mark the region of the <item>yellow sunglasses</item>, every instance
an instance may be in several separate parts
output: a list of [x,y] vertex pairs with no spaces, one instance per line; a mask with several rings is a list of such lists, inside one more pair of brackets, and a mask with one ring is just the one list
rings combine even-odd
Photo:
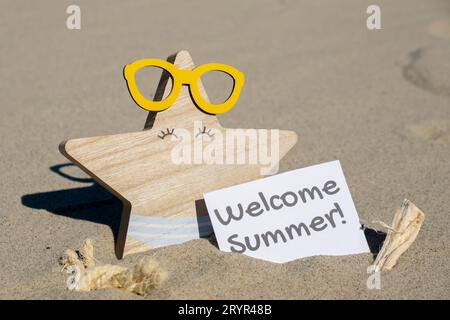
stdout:
[[[124,69],[124,76],[130,93],[134,101],[142,108],[149,111],[162,111],[170,107],[175,101],[179,95],[182,85],[188,85],[192,97],[197,106],[204,111],[211,114],[219,114],[227,112],[234,106],[238,99],[245,79],[244,74],[238,70],[230,66],[223,64],[211,63],[202,65],[197,67],[192,70],[185,70],[179,69],[173,64],[163,60],[157,59],[142,59],[126,65]],[[141,94],[136,84],[136,72],[145,67],[157,67],[162,69],[169,73],[173,83],[170,94],[163,101],[155,101],[149,100]],[[200,93],[198,81],[202,75],[211,71],[219,71],[227,74],[233,78],[233,89],[226,101],[220,104],[213,104],[204,100]]]

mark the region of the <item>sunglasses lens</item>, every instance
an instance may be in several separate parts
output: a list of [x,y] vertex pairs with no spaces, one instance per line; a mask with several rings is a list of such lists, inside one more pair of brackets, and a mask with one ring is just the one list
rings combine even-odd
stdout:
[[[126,65],[124,68],[124,76],[126,80],[129,91],[134,101],[142,108],[149,111],[162,111],[170,107],[174,102],[178,94],[182,84],[176,80],[177,69],[169,62],[157,59],[142,59]],[[161,81],[156,80],[162,76]]]
[[[172,89],[173,84],[173,80],[167,71],[158,67],[150,66],[138,70],[135,75],[136,85],[138,89],[142,96],[149,100],[154,101],[160,101],[166,99],[169,95]],[[167,85],[161,87],[165,88],[165,92],[159,92],[157,89],[159,85],[159,82],[162,76],[164,76],[164,81],[167,81]]]
[[228,74],[224,72],[215,70],[204,73],[200,78],[202,82],[206,92],[209,94],[207,98],[205,91],[200,90],[200,94],[203,99],[206,100],[209,98],[210,103],[215,104],[221,104],[225,102],[229,97],[233,91],[234,81],[232,77]]

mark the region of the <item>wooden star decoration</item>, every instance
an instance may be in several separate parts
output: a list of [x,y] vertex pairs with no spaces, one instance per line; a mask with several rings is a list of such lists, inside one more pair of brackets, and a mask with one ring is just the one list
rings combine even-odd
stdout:
[[[120,259],[125,255],[144,251],[157,247],[181,243],[211,234],[212,229],[202,195],[207,192],[245,182],[261,177],[261,168],[268,164],[209,164],[203,163],[177,164],[172,161],[171,152],[177,143],[177,139],[168,139],[181,128],[192,132],[193,137],[202,138],[208,134],[208,139],[221,133],[224,138],[227,130],[239,130],[222,128],[215,115],[207,114],[198,109],[192,100],[187,87],[183,86],[180,95],[171,107],[161,112],[150,112],[143,131],[111,135],[67,140],[60,144],[60,152],[122,201],[123,206],[120,224],[115,246],[116,256]],[[279,130],[279,160],[296,144],[297,138],[296,132]],[[181,51],[167,59],[180,69],[194,69],[194,64],[188,51]],[[160,99],[170,93],[169,76],[163,72],[154,100]],[[209,102],[203,84],[199,81],[199,87],[203,97]],[[201,122],[203,127],[193,132],[195,122]],[[246,145],[245,153],[249,151],[250,146]]]

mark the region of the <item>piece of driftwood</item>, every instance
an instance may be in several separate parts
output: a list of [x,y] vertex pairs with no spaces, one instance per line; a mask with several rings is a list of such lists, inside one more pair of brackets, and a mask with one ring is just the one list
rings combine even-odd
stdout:
[[[203,139],[205,134],[216,139],[235,129],[226,129],[221,126],[216,116],[200,111],[192,100],[187,87],[183,86],[175,103],[169,109],[159,112],[150,112],[143,131],[104,136],[68,140],[60,144],[60,152],[123,202],[123,210],[115,248],[116,254],[119,259],[126,255],[172,244],[177,244],[211,234],[212,229],[202,195],[207,192],[256,179],[261,177],[261,168],[266,168],[267,164],[256,163],[234,164],[174,164],[171,158],[171,152],[177,143],[169,136],[181,129],[191,132],[196,139]],[[297,138],[296,132],[279,130],[279,160],[296,144]],[[194,64],[188,51],[181,51],[168,59],[179,69],[194,69]],[[163,73],[155,96],[156,100],[166,96],[171,91],[167,74]],[[209,102],[203,85],[199,79],[199,88],[202,96]],[[193,132],[195,122],[201,122],[203,128]],[[246,149],[241,151],[248,154],[250,147],[247,143]],[[191,139],[194,146],[195,139]]]
[[130,268],[117,265],[96,265],[94,254],[94,250],[91,239],[85,240],[81,249],[77,252],[70,249],[66,250],[61,258],[60,262],[63,266],[63,271],[65,270],[70,275],[67,281],[67,286],[69,290],[82,291],[91,291],[109,288],[119,288],[140,295],[147,295],[161,284],[167,277],[167,273],[161,270],[157,262],[149,257],[142,258],[137,264]]
[[411,202],[409,200],[405,199],[395,215],[392,224],[388,229],[384,243],[372,266],[375,272],[390,270],[396,265],[399,258],[412,244],[416,239],[425,217],[424,213]]

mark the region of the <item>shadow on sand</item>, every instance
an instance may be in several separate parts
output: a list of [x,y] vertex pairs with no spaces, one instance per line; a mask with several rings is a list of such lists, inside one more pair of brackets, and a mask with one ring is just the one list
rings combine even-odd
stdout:
[[362,225],[367,242],[369,246],[370,251],[373,256],[374,261],[382,247],[384,242],[387,235],[385,232],[379,231],[366,227]]
[[74,166],[70,163],[66,163],[50,167],[50,170],[69,180],[84,183],[89,183],[90,185],[83,187],[24,195],[21,199],[22,204],[27,207],[37,209],[44,209],[54,214],[76,219],[86,220],[96,223],[108,225],[111,229],[116,242],[122,211],[122,204],[120,200],[113,196],[113,195],[90,178],[79,178],[71,176],[61,171],[63,167]]

